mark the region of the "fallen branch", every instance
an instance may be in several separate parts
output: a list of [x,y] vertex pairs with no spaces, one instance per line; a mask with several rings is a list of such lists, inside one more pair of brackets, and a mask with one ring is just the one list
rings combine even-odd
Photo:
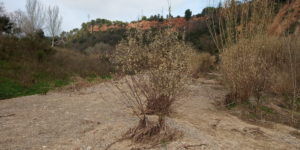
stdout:
[[192,147],[196,147],[207,146],[207,144],[199,144],[197,145],[188,145],[182,146],[186,149],[188,149]]
[[4,117],[2,118],[7,117],[11,117],[17,115],[15,114],[7,114],[9,115],[4,115],[0,116],[0,118]]

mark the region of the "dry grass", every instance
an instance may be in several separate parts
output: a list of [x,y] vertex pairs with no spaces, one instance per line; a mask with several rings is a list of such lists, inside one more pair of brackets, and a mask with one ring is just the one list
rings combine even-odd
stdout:
[[191,75],[195,78],[199,77],[201,74],[209,72],[214,66],[216,59],[215,61],[215,56],[213,56],[208,53],[204,53],[194,52],[194,53],[191,58],[190,65],[190,69]]
[[224,3],[224,7],[220,8],[216,16],[212,17],[209,28],[213,39],[220,52],[224,51],[224,48],[228,48],[236,43],[242,39],[250,39],[256,36],[256,35],[260,35],[266,33],[269,25],[272,21],[274,15],[274,8],[275,2],[271,0],[261,0],[245,1],[240,4],[237,3],[237,0],[226,0]]
[[[230,88],[233,95],[231,96],[232,100],[241,101],[247,101],[249,97],[253,95],[257,98],[258,102],[263,92],[270,92],[279,95],[292,95],[294,87],[293,84],[294,80],[291,77],[291,73],[289,53],[288,46],[296,59],[295,65],[299,66],[300,61],[299,56],[300,51],[299,49],[300,45],[299,41],[299,37],[284,37],[280,38],[276,37],[259,36],[255,39],[249,40],[242,40],[237,44],[224,51],[221,56],[222,60],[221,65],[221,70],[223,73],[225,82]],[[298,88],[300,79],[298,74],[295,78]],[[295,68],[295,72],[300,72],[299,68]],[[287,43],[287,38],[292,42]]]
[[282,57],[282,48],[284,43],[277,42],[277,38],[268,38],[263,36],[250,40],[246,39],[242,40],[237,44],[227,49],[223,52],[221,56],[222,60],[220,67],[223,74],[225,83],[229,86],[235,97],[234,99],[238,101],[248,100],[249,96],[254,94],[258,99],[262,93],[267,88],[268,84],[269,77],[274,69],[282,62],[287,61]]
[[300,49],[299,36],[293,35],[286,35],[282,37],[274,37],[269,35],[267,30],[272,22],[275,15],[275,1],[265,0],[255,0],[248,2],[244,2],[238,5],[235,0],[227,0],[225,3],[225,7],[220,10],[219,19],[218,23],[214,22],[213,24],[218,24],[218,31],[215,27],[210,29],[215,42],[222,53],[221,54],[221,63],[220,67],[224,77],[224,82],[232,92],[226,98],[226,104],[248,102],[250,97],[254,97],[255,103],[255,110],[258,110],[264,103],[264,97],[265,93],[275,93],[287,97],[291,112],[291,119],[293,122],[294,111],[297,110],[297,99],[299,99],[299,70],[299,53]]
[[[260,100],[262,93],[267,87],[268,78],[273,64],[272,59],[277,52],[276,51],[278,44],[269,39],[266,35],[266,30],[271,22],[274,15],[274,2],[269,0],[255,0],[250,2],[246,1],[240,4],[237,3],[236,0],[226,0],[224,4],[224,8],[221,8],[218,12],[218,22],[214,22],[211,24],[218,24],[218,32],[216,28],[210,29],[213,38],[220,52],[222,52],[221,57],[221,70],[224,75],[224,80],[231,90],[231,95],[229,96],[232,100],[237,102],[239,101],[248,100],[249,96],[255,95],[258,104]],[[283,46],[279,45],[280,49]],[[278,40],[273,38],[274,41]],[[273,52],[271,50],[275,48]]]
[[102,61],[98,55],[85,55],[79,52],[71,50],[65,49],[57,49],[57,51],[53,57],[51,58],[51,62],[49,62],[50,66],[60,66],[55,68],[50,68],[53,73],[60,74],[68,73],[69,74],[85,77],[89,75],[96,74],[94,75],[105,76],[110,75],[110,73],[114,71],[114,69],[112,65],[109,61],[103,60]]

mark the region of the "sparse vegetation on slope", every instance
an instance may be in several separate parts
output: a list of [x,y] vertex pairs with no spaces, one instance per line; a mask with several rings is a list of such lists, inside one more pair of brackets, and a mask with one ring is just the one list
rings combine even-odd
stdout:
[[[299,89],[299,64],[299,54],[300,50],[299,40],[299,36],[289,34],[278,37],[269,35],[268,30],[272,22],[275,15],[275,10],[276,2],[267,0],[255,0],[250,2],[246,2],[238,4],[233,0],[229,0],[225,2],[225,7],[219,11],[219,31],[212,28],[211,29],[214,40],[221,52],[221,61],[220,68],[223,75],[225,85],[228,86],[231,92],[227,97],[225,101],[226,105],[249,103],[255,107],[250,107],[254,112],[258,119],[263,119],[261,113],[266,110],[263,105],[268,105],[275,102],[266,101],[268,94],[281,93],[277,96],[283,96],[288,97],[290,104],[288,108],[290,116],[285,115],[284,118],[289,117],[291,118],[290,124],[294,126],[299,126],[299,115],[294,114],[298,107]],[[286,101],[281,97],[282,101]]]
[[[40,94],[46,94],[49,90],[71,83],[74,76],[79,76],[83,78],[88,78],[91,76],[97,76],[105,78],[109,77],[114,71],[114,67],[107,58],[109,53],[104,54],[104,50],[99,50],[99,52],[95,52],[95,50],[86,51],[85,53],[67,49],[53,48],[54,44],[54,37],[59,32],[60,24],[59,18],[56,18],[58,22],[54,23],[55,17],[59,17],[57,6],[52,10],[49,9],[48,21],[52,23],[53,32],[52,34],[53,38],[46,37],[42,28],[44,19],[41,5],[38,0],[27,0],[27,12],[19,17],[21,24],[18,24],[17,18],[8,17],[1,5],[0,24],[0,71],[0,99],[4,99],[27,95]],[[35,16],[30,19],[28,21],[28,16]],[[27,22],[22,22],[22,19],[27,20]],[[103,38],[109,41],[111,39]]]

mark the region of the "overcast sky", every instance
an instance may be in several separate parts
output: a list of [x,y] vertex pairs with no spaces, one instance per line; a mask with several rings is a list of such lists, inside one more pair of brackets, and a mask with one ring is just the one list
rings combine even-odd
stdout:
[[[90,19],[101,18],[112,20],[117,20],[129,22],[135,20],[142,15],[149,16],[153,14],[162,14],[162,11],[166,16],[168,7],[168,0],[39,0],[45,5],[56,5],[60,7],[61,15],[63,18],[63,30],[67,31],[76,28],[80,28],[82,23],[88,21],[88,15],[90,15]],[[174,17],[178,15],[183,16],[186,9],[191,9],[194,14],[201,13],[202,9],[208,6],[215,5],[221,0],[169,0],[172,4],[172,13]],[[26,0],[0,0],[0,2],[3,2],[6,8],[6,11],[11,12],[19,9],[24,10]]]

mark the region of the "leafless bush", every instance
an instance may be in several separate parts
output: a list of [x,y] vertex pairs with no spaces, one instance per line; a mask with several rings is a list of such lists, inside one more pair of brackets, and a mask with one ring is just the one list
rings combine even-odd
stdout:
[[[273,73],[271,77],[272,83],[269,91],[278,95],[291,95],[293,90],[293,82],[297,81],[296,82],[296,85],[299,89],[300,83],[300,73],[299,75],[300,69],[299,67],[300,63],[300,37],[294,36],[289,36],[291,37],[287,37],[279,38],[281,39],[273,42],[276,43],[282,43],[283,46],[281,52],[281,61],[276,61],[282,63],[278,64],[277,65],[277,69],[273,71]],[[295,70],[296,74],[292,76],[292,74]]]
[[250,96],[253,95],[257,98],[257,104],[259,105],[262,92],[268,88],[270,75],[271,75],[275,63],[277,58],[280,59],[279,53],[282,49],[281,43],[273,42],[273,40],[277,42],[276,38],[272,39],[269,39],[265,37],[257,37],[251,40],[243,39],[245,40],[240,40],[237,44],[232,46],[224,51],[221,56],[222,60],[221,65],[221,70],[224,76],[224,81],[230,88],[233,95],[233,100],[237,101],[235,102],[247,101]]
[[[248,39],[242,39],[236,44],[227,49],[225,49],[221,56],[222,59],[220,67],[224,77],[224,81],[230,88],[232,92],[230,98],[236,102],[247,101],[250,96],[256,96],[257,108],[261,105],[262,100],[261,98],[263,93],[269,92],[288,97],[289,101],[289,105],[292,110],[296,110],[296,101],[299,96],[299,87],[300,77],[297,73],[300,71],[298,67],[300,64],[300,52],[299,37],[280,37],[258,36],[256,38]],[[227,101],[227,103],[231,103],[233,101]]]
[[[165,116],[171,113],[174,102],[178,100],[178,96],[182,94],[184,82],[187,76],[189,63],[190,59],[190,55],[193,50],[191,46],[186,44],[178,38],[178,33],[168,31],[162,31],[156,34],[149,32],[144,32],[140,31],[133,33],[129,33],[128,39],[123,41],[117,46],[115,59],[114,60],[119,66],[123,73],[129,73],[133,75],[122,78],[126,86],[122,88],[121,86],[117,85],[117,87],[122,93],[126,103],[140,119],[140,124],[133,133],[132,137],[145,133],[145,136],[159,135],[158,133],[163,132],[164,120]],[[155,125],[150,125],[147,120],[147,115],[157,115],[159,118]]]
[[163,31],[153,36],[149,33],[138,32],[134,34],[130,34],[128,39],[121,42],[117,47],[115,60],[122,68],[123,72],[132,73],[140,85],[138,87],[146,98],[147,104],[147,113],[154,114],[160,114],[167,115],[171,110],[171,106],[180,92],[184,82],[183,82],[187,74],[189,62],[189,57],[193,49],[188,45],[178,39],[178,34],[170,31]]

